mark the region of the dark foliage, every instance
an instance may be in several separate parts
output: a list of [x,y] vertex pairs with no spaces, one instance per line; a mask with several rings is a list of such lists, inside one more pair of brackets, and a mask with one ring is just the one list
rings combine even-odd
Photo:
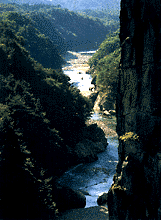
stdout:
[[[46,219],[53,218],[56,214],[55,202],[53,202],[51,193],[52,187],[49,182],[52,177],[60,175],[64,171],[73,163],[69,160],[72,158],[72,148],[67,146],[67,143],[76,143],[80,139],[79,132],[84,129],[86,119],[90,116],[91,107],[89,102],[80,95],[79,90],[72,86],[69,82],[69,78],[61,72],[57,72],[52,69],[46,69],[32,58],[23,46],[25,41],[23,37],[18,35],[11,29],[12,25],[9,21],[2,21],[0,24],[0,31],[1,35],[0,42],[0,132],[0,139],[1,143],[0,150],[0,164],[1,168],[0,177],[0,219]],[[75,138],[72,142],[72,133]]]

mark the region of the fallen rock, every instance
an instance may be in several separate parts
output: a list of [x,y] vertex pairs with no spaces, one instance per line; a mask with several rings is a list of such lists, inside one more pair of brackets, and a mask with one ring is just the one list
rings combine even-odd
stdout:
[[103,193],[102,195],[98,197],[97,202],[97,203],[99,206],[107,203],[108,195],[108,193]]
[[103,112],[103,115],[107,116],[111,116],[110,112],[106,110]]
[[109,113],[112,115],[116,115],[116,111],[114,110],[109,110]]
[[71,209],[80,208],[84,208],[86,205],[86,198],[84,194],[78,191],[74,190],[67,186],[61,186],[58,184],[54,185],[53,186],[52,194],[53,200],[56,204],[56,207],[60,213],[61,212]]
[[98,126],[96,122],[95,124],[91,124],[84,129],[83,135],[84,139],[86,139],[90,140],[95,143],[97,142],[101,142],[103,144],[104,148],[104,150],[106,149],[107,145],[107,139],[105,138],[105,134],[103,130],[99,127]]
[[93,150],[96,149],[96,144],[91,141],[87,139],[86,139],[82,141],[77,144],[76,144],[74,152],[75,152],[77,159],[79,162],[83,162],[87,163],[96,161],[98,159],[97,152]]
[[87,192],[87,191],[79,189],[78,191],[82,193],[84,195],[92,196]]
[[106,147],[107,147],[107,143],[106,142],[106,146],[101,142],[95,142],[95,143],[90,140],[86,139],[82,141],[77,144],[76,145],[74,150],[75,156],[77,160],[77,161],[85,163],[88,163],[96,161],[98,158],[97,154],[105,151]]

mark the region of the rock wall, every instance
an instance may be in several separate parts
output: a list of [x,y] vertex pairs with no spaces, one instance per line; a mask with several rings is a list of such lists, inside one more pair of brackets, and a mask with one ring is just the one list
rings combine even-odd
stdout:
[[120,25],[120,38],[122,50],[121,55],[120,68],[118,86],[118,92],[116,108],[117,116],[117,132],[119,136],[119,145],[118,149],[119,157],[119,162],[113,179],[113,183],[108,193],[109,220],[114,220],[128,220],[161,219],[161,189],[160,185],[161,181],[161,39],[161,5],[159,0],[121,0]]

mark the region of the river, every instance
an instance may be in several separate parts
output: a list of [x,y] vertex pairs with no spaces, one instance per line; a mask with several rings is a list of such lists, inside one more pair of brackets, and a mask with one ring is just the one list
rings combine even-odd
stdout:
[[[104,192],[108,192],[109,189],[113,181],[113,176],[115,173],[116,166],[118,162],[118,140],[116,135],[109,136],[109,134],[106,138],[108,143],[107,148],[103,153],[98,154],[98,160],[94,162],[86,164],[80,164],[69,170],[62,175],[59,179],[60,184],[69,186],[74,189],[86,191],[89,195],[86,195],[86,208],[93,206],[97,206],[97,200],[98,196]],[[77,85],[81,92],[84,91],[88,92],[91,85],[91,79],[90,75],[85,73],[88,69],[87,61],[92,55],[96,51],[92,51],[72,52],[70,51],[65,59],[69,62],[63,68],[65,74],[71,77],[71,82],[73,82]],[[102,117],[104,116],[98,112],[93,112],[91,120],[98,122],[99,120],[102,124],[104,122],[109,128],[115,130],[116,128],[116,119],[113,115],[111,118]]]

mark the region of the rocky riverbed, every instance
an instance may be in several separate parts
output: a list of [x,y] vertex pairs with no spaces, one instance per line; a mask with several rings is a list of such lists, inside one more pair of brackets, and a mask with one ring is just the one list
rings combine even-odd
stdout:
[[87,65],[88,60],[93,56],[91,55],[95,53],[95,51],[87,51],[87,53],[83,52],[76,52],[68,51],[66,56],[65,57],[66,62],[68,62],[64,65],[63,69],[64,71],[69,70],[77,69],[75,70],[80,71],[86,72],[87,70],[88,72],[89,67],[88,63]]
[[[118,142],[116,130],[116,116],[106,117],[99,111],[98,101],[100,100],[96,100],[93,113],[91,118],[86,123],[89,125],[96,123],[104,132],[107,139],[108,144],[106,150],[98,155],[98,160],[91,163],[82,164],[82,163],[70,169],[62,175],[59,179],[59,184],[69,187],[75,190],[80,190],[85,194],[86,198],[86,205],[85,209],[76,209],[67,211],[60,216],[60,219],[89,219],[89,215],[91,219],[108,219],[108,208],[104,206],[97,206],[97,199],[103,192],[107,192],[111,185],[113,181],[113,177],[118,160],[118,149],[117,151]],[[63,68],[66,73],[70,73],[71,76],[75,76],[77,81],[79,86],[79,77],[84,74],[89,68],[87,64],[88,60],[91,56],[87,53],[69,52],[68,55],[68,64]],[[90,96],[91,92],[82,86],[80,89],[81,93],[86,96]],[[88,82],[84,80],[84,84],[85,83],[89,84],[90,80]],[[81,74],[78,73],[81,72]]]

